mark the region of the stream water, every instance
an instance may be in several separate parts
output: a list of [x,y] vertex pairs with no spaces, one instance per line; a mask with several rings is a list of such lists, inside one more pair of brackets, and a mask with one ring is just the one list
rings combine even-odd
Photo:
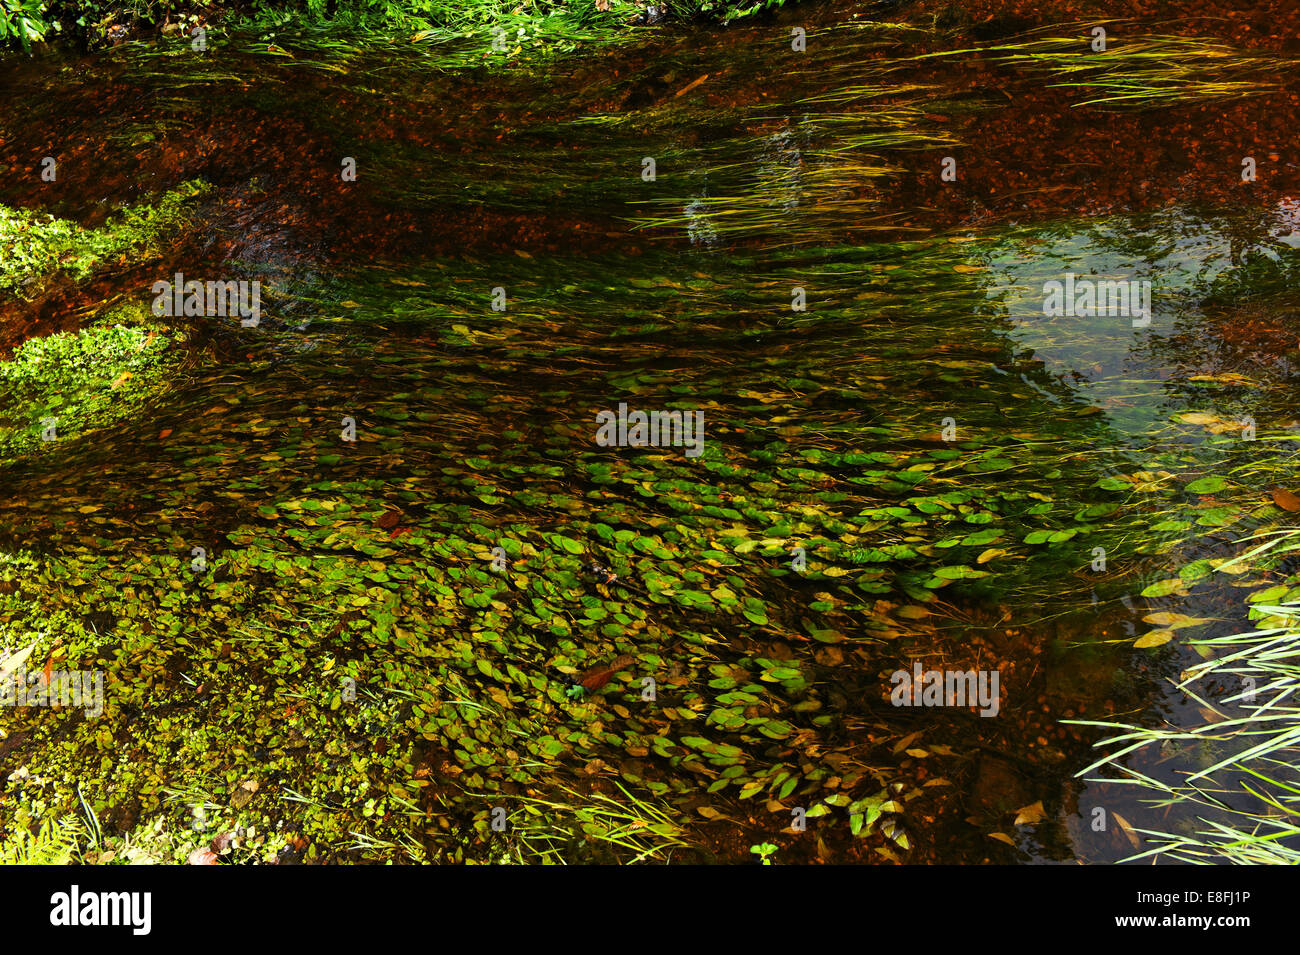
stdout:
[[[0,202],[104,230],[116,213],[182,190],[186,224],[71,277],[57,268],[0,299],[7,372],[0,388],[0,647],[106,675],[102,715],[48,708],[0,710],[0,828],[89,802],[108,833],[151,832],[160,858],[234,830],[251,858],[273,858],[289,832],[311,859],[751,860],[750,845],[775,843],[777,861],[1108,862],[1137,852],[1137,829],[1176,830],[1190,819],[1088,772],[1101,731],[1062,720],[1184,723],[1199,710],[1169,682],[1202,657],[1189,640],[1248,628],[1247,600],[1290,568],[1233,562],[1243,538],[1289,524],[1270,492],[1294,482],[1300,349],[1295,156],[1282,155],[1253,192],[1228,158],[1222,187],[1203,184],[1205,145],[1179,181],[1141,166],[1145,147],[1174,149],[1189,121],[1220,116],[1201,136],[1231,158],[1243,106],[1077,107],[1095,90],[1045,88],[1041,72],[974,54],[914,60],[942,44],[918,31],[865,23],[812,32],[801,56],[781,26],[677,31],[530,67],[448,65],[438,47],[328,37],[233,38],[200,55],[178,40],[3,61]],[[158,315],[154,285],[187,280],[259,283],[258,315]],[[601,445],[598,414],[620,408],[696,415],[703,432],[661,447]],[[898,706],[897,673],[973,671],[993,704]],[[1135,313],[1045,314],[1050,282],[1132,281]],[[1141,771],[1167,780],[1220,755],[1206,745],[1142,756]],[[1138,129],[1138,156],[1107,157],[1106,136]],[[1288,129],[1296,100],[1281,93],[1268,122]]]

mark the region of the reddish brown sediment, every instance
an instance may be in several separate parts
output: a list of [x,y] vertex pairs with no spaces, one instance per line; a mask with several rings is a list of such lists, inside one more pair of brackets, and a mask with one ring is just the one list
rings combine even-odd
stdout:
[[[638,254],[648,243],[684,243],[676,230],[629,231],[627,219],[653,209],[617,203],[509,208],[506,202],[401,202],[402,183],[385,182],[368,161],[375,154],[417,155],[426,175],[456,178],[460,164],[538,143],[554,147],[580,178],[598,142],[559,143],[542,131],[584,114],[646,110],[699,98],[710,107],[733,109],[737,116],[834,88],[807,71],[798,79],[743,63],[780,23],[833,23],[851,16],[940,24],[943,30],[915,33],[864,54],[864,62],[992,44],[1029,28],[1100,17],[1100,4],[1068,3],[1043,13],[1026,4],[982,2],[955,7],[924,0],[883,10],[868,4],[799,5],[770,19],[724,31],[672,27],[633,47],[613,49],[563,67],[562,92],[534,101],[535,81],[470,74],[426,102],[386,101],[304,76],[283,109],[208,106],[179,117],[163,92],[126,78],[62,88],[41,64],[16,63],[12,96],[40,92],[58,122],[7,122],[0,137],[0,161],[8,166],[0,199],[12,205],[44,209],[95,228],[114,209],[191,178],[204,178],[219,188],[198,210],[202,234],[184,239],[187,261],[335,265],[390,259],[500,253]],[[851,199],[913,233],[1113,213],[1142,213],[1178,203],[1274,209],[1300,197],[1300,160],[1292,134],[1300,119],[1300,76],[1260,75],[1276,92],[1218,103],[1193,103],[1140,111],[1078,105],[1091,96],[1086,89],[1048,87],[1049,79],[995,61],[987,52],[924,61],[888,76],[891,83],[924,82],[940,87],[919,128],[943,130],[963,145],[917,150],[881,150],[881,157],[904,170],[885,182],[864,183]],[[1107,16],[1138,18],[1113,26],[1111,41],[1122,45],[1127,32],[1203,37],[1251,51],[1288,54],[1300,29],[1300,10],[1272,1],[1247,14],[1192,9],[1191,4],[1130,2],[1107,5]],[[4,328],[3,350],[34,334],[75,327],[76,315],[119,287],[100,278],[79,287],[55,275],[40,299]],[[835,240],[869,242],[892,235],[837,221]],[[744,121],[730,134],[761,139],[772,133],[770,121]],[[44,156],[58,157],[58,185],[42,182],[37,172]],[[358,158],[358,180],[343,181],[338,165],[345,155]],[[939,163],[950,155],[957,163],[957,181],[942,182]],[[718,132],[687,126],[676,134],[684,144]],[[228,91],[225,103],[248,103],[251,86]],[[1241,181],[1245,156],[1256,160],[1256,181]],[[119,129],[157,131],[115,141],[109,134]],[[972,100],[969,111],[952,111],[945,103]],[[682,62],[689,63],[659,74],[653,64]],[[306,115],[303,103],[318,105],[321,115]]]

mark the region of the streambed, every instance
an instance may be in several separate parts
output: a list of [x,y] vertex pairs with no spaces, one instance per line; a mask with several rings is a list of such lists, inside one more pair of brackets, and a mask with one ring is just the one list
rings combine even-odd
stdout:
[[[748,861],[752,844],[775,844],[777,862],[1112,862],[1135,852],[1134,829],[1182,823],[1121,787],[1078,780],[1099,732],[1061,720],[1180,721],[1196,708],[1167,682],[1201,656],[1186,638],[1241,630],[1251,595],[1286,581],[1291,567],[1235,561],[1241,539],[1291,522],[1272,490],[1293,484],[1297,440],[1297,217],[1284,170],[1249,199],[1229,204],[1198,188],[1100,211],[1056,200],[942,213],[922,197],[948,154],[980,164],[982,131],[1027,115],[966,81],[987,57],[915,62],[918,31],[859,24],[825,32],[819,60],[769,65],[762,26],[721,36],[667,36],[579,62],[447,71],[433,54],[310,37],[266,47],[238,36],[200,60],[183,43],[133,44],[85,59],[54,54],[16,65],[3,112],[4,202],[115,235],[109,210],[185,206],[184,223],[139,216],[147,237],[107,249],[82,274],[55,254],[0,305],[12,347],[1,381],[0,646],[70,670],[105,670],[104,714],[93,719],[46,707],[0,711],[0,827],[91,808],[108,833],[133,835],[155,859],[179,858],[233,831],[235,861]],[[175,274],[260,284],[260,320],[152,315],[150,289]],[[1044,285],[1070,274],[1150,282],[1151,319],[1044,315]],[[598,413],[621,407],[704,416],[703,451],[602,445]],[[998,674],[998,708],[892,706],[893,673],[929,670]],[[50,151],[63,159],[56,184],[12,177]],[[1171,775],[1214,754],[1184,751],[1145,769]],[[1171,109],[1142,113],[1154,139],[1186,117]],[[999,66],[1006,90],[1037,89],[1034,76]],[[1096,829],[1097,807],[1124,820]],[[1078,123],[1111,122],[1096,106]]]

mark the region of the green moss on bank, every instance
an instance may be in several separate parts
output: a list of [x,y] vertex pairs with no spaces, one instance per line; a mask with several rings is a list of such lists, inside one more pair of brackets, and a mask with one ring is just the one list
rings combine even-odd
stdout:
[[175,364],[171,348],[178,340],[177,334],[163,329],[144,327],[144,309],[118,309],[110,323],[96,325],[74,334],[63,333],[30,340],[17,350],[12,359],[0,364],[0,454],[8,460],[120,422],[131,416],[147,396],[163,382]]
[[207,193],[211,187],[195,181],[180,185],[151,204],[141,204],[118,211],[100,229],[88,229],[48,214],[0,206],[0,296],[11,294],[29,300],[43,289],[49,278],[61,274],[82,282],[100,268],[122,261],[139,262],[158,256],[166,245],[189,221],[189,207],[194,199]]

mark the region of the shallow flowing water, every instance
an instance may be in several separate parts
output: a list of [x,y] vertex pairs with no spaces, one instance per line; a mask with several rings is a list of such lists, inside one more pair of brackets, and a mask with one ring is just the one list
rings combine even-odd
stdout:
[[[1288,522],[1269,492],[1294,481],[1298,346],[1295,160],[1231,206],[1210,191],[1091,209],[1044,184],[966,182],[996,148],[983,137],[1035,119],[1011,94],[1042,90],[1040,76],[971,56],[915,61],[932,37],[865,24],[815,34],[817,57],[791,56],[780,28],[675,33],[530,70],[450,67],[420,45],[238,39],[200,58],[181,42],[6,63],[0,201],[101,229],[111,213],[183,188],[188,223],[72,278],[60,270],[15,288],[0,305],[10,357],[3,389],[0,646],[106,676],[103,715],[39,707],[2,712],[0,823],[75,807],[78,788],[111,832],[161,820],[177,854],[224,828],[253,827],[248,852],[275,855],[274,830],[303,834],[313,859],[750,859],[751,844],[775,843],[778,861],[1116,861],[1136,851],[1135,829],[1181,824],[1125,787],[1080,779],[1099,731],[1061,720],[1181,721],[1196,709],[1168,680],[1201,658],[1187,638],[1242,630],[1250,595],[1280,570],[1233,561],[1241,539]],[[151,314],[154,284],[184,279],[260,282],[258,318]],[[1045,315],[1046,284],[1067,277],[1150,283],[1147,314]],[[897,706],[896,675],[919,668],[996,677],[996,694],[974,706]],[[703,415],[675,447],[602,446],[597,415],[620,409]],[[1077,106],[1089,91],[1043,92],[1077,134],[1134,116]],[[1201,750],[1167,752],[1142,771],[1168,778],[1217,756]],[[1174,109],[1140,112],[1154,142],[1187,118]],[[27,172],[57,156],[55,183]],[[959,157],[957,182],[938,176],[946,155]],[[1098,807],[1123,821],[1096,828]]]

